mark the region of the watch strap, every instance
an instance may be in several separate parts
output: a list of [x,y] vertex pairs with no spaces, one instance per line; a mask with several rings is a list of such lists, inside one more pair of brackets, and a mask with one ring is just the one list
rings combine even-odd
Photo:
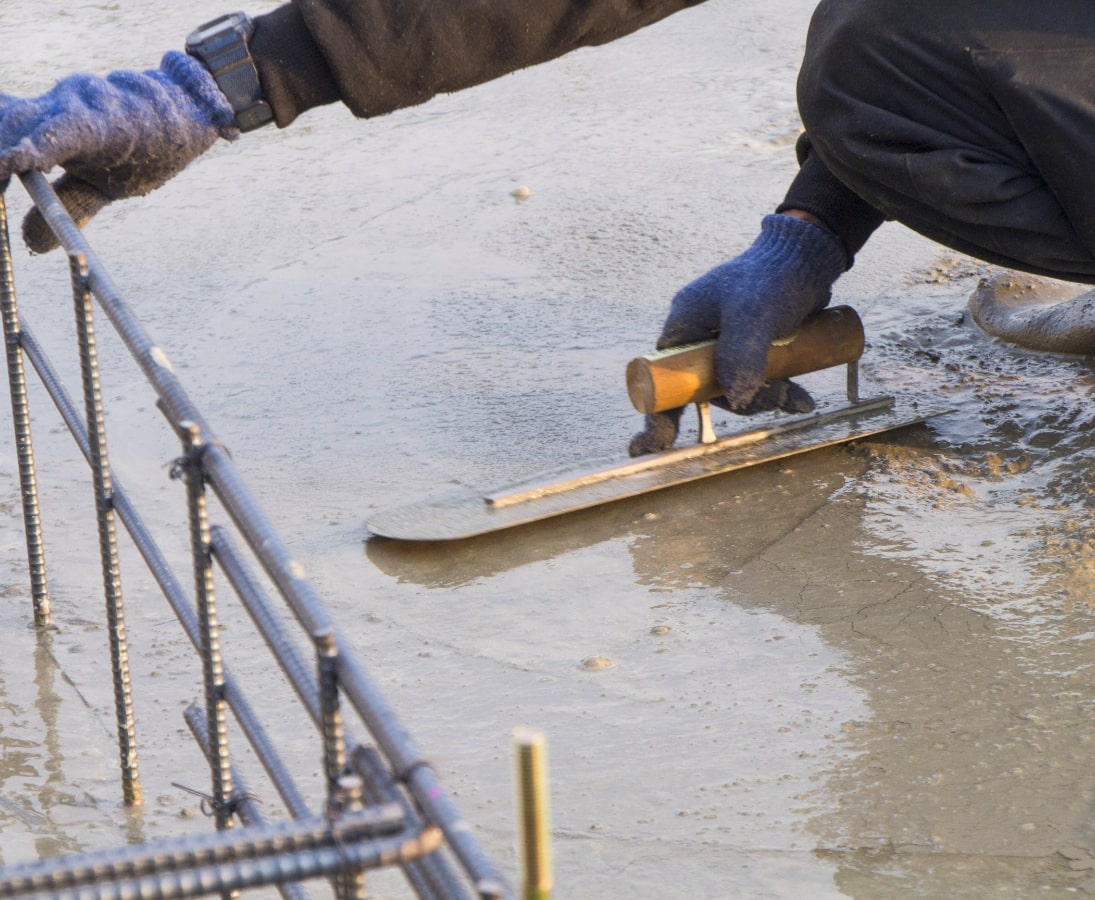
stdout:
[[251,131],[273,121],[273,113],[268,103],[264,100],[256,66],[248,48],[248,40],[255,29],[249,18],[242,14],[230,14],[200,27],[187,42],[187,52],[201,60],[208,69],[233,108],[237,125],[241,132]]

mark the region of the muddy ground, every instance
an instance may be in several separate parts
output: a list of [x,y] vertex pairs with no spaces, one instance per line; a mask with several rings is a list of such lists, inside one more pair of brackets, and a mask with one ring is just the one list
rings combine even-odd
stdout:
[[[510,732],[517,724],[541,727],[549,739],[558,897],[1058,897],[1093,889],[1091,587],[1091,364],[1082,358],[1037,356],[984,336],[963,312],[967,295],[987,269],[886,224],[835,290],[867,324],[864,384],[953,408],[930,424],[503,534],[447,545],[405,545],[370,537],[363,526],[370,512],[466,486],[486,488],[589,458],[620,456],[637,421],[622,386],[625,361],[650,347],[674,289],[746,246],[794,172],[794,79],[811,3],[713,0],[625,40],[367,123],[334,106],[214,150],[160,192],[105,213],[87,230],[94,248],[178,372],[400,718],[437,766],[492,858],[514,873]],[[201,692],[197,665],[150,578],[126,563],[145,809],[120,810],[91,498],[81,458],[41,397],[34,397],[35,421],[56,633],[43,640],[27,628],[30,614],[12,436],[3,434],[2,653],[0,657],[0,855],[5,863],[207,828],[192,799],[170,783],[206,783],[180,713]],[[45,12],[39,0],[6,0],[0,24],[0,90],[33,94],[66,71],[152,65],[194,25],[225,10],[213,1],[85,3]],[[128,488],[141,491],[157,528],[183,522],[182,490],[167,474],[178,448],[155,409],[151,391],[104,337],[111,455]],[[17,250],[21,309],[77,390],[64,261]],[[304,733],[302,712],[272,690],[262,700],[286,755],[301,772],[319,769],[318,745]],[[269,665],[240,622],[224,638],[235,674],[264,688]],[[376,897],[406,895],[396,878],[373,879]],[[837,383],[819,376],[818,396],[835,403]],[[7,194],[16,222],[27,201],[16,186]],[[175,531],[166,550],[182,559],[186,533]]]

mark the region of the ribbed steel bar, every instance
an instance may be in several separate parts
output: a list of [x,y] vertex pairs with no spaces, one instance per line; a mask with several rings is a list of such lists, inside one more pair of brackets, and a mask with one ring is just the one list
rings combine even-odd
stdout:
[[275,614],[266,592],[258,582],[226,530],[222,526],[213,525],[210,530],[212,554],[262,637],[317,728],[321,726],[320,704],[315,679],[315,671],[295,644],[289,630]]
[[[91,462],[91,454],[86,427],[70,395],[26,320],[20,318],[20,332],[23,349],[86,461]],[[114,507],[164,594],[170,600],[180,602],[188,611],[186,595],[178,583],[171,568],[132,505],[118,478],[113,476],[113,497]],[[190,617],[193,621],[193,642],[197,643],[197,624],[191,612]]]
[[173,370],[171,362],[163,348],[155,344],[124,301],[114,283],[65,209],[47,180],[41,173],[29,172],[18,175],[34,202],[68,254],[81,254],[87,259],[89,284],[94,295],[133,358],[155,390],[167,418],[174,425],[186,421],[198,424],[206,440],[212,440],[212,432],[194,403],[190,400]]
[[[245,827],[261,827],[269,824],[257,797],[249,792],[245,779],[233,765],[233,783],[236,793],[233,799],[233,810]],[[204,710],[197,704],[192,704],[184,711],[184,719],[199,746],[209,763],[213,764],[212,749]],[[282,884],[277,887],[282,896],[288,900],[307,900],[308,894],[300,884]]]
[[35,627],[43,628],[52,624],[46,563],[41,523],[28,398],[21,350],[22,336],[18,313],[5,198],[0,192],[0,314],[3,326],[15,441],[19,471],[25,534]]
[[[348,774],[346,744],[340,707],[337,668],[338,648],[332,631],[313,636],[317,662],[317,680],[321,714],[325,772],[327,785],[327,806],[329,815],[340,815],[346,810],[355,811],[363,807],[363,794],[360,776]],[[336,894],[339,900],[365,900],[364,873],[347,871],[336,880]]]
[[[362,780],[357,774],[343,774],[338,780],[331,794],[331,798],[338,815],[357,812],[365,808]],[[334,881],[337,900],[365,900],[366,892],[364,869],[348,865]],[[333,809],[329,807],[329,814],[333,814]]]
[[114,695],[116,722],[122,778],[123,799],[126,805],[139,805],[142,801],[128,643],[113,506],[113,487],[108,453],[91,292],[87,283],[87,266],[85,257],[77,253],[69,259],[85,410],[97,523]]
[[[406,785],[428,818],[442,828],[455,854],[472,877],[481,898],[504,898],[508,889],[504,878],[482,851],[469,825],[457,809],[429,763],[422,755],[389,706],[351,653],[341,652],[339,658],[339,679],[345,694],[387,758],[391,760],[396,777]],[[222,447],[210,444],[201,458],[212,488],[263,566],[287,600],[301,624],[312,634],[333,629],[333,623],[306,577],[303,568],[286,549],[240,479],[227,453]]]
[[173,900],[203,896],[213,893],[226,894],[276,884],[283,880],[302,881],[331,876],[349,864],[368,869],[397,864],[402,858],[427,852],[442,841],[440,830],[430,829],[418,837],[407,839],[389,838],[346,846],[328,847],[304,851],[283,851],[277,856],[215,864],[206,867],[152,875],[137,879],[117,878],[73,889],[62,886],[55,889],[32,889],[11,894],[0,893],[1,898],[31,898],[38,900]]
[[[312,669],[294,643],[288,630],[274,613],[265,591],[257,581],[226,530],[214,524],[211,529],[211,545],[214,559],[219,565],[316,726],[321,727],[320,703]],[[440,849],[422,859],[409,860],[404,866],[405,875],[419,897],[425,899],[463,900],[468,893]],[[421,827],[420,816],[400,791],[375,748],[357,745],[353,749],[354,771],[363,778],[369,802],[376,803],[399,802],[412,827]],[[343,724],[347,746],[355,746],[348,723]],[[368,760],[360,766],[358,760]]]
[[[376,747],[357,745],[352,749],[350,764],[353,771],[361,775],[367,790],[367,802],[374,804],[394,802],[399,804],[412,827],[421,827],[420,815],[399,788]],[[421,859],[410,862],[404,867],[406,875],[418,897],[424,900],[464,900],[469,896],[465,886],[445,857],[445,849],[441,848]]]
[[9,866],[1,871],[0,898],[27,896],[118,897],[181,897],[333,875],[348,866],[377,867],[434,849],[441,838],[436,828],[407,834],[397,807],[372,807],[332,820],[324,817],[176,838],[170,840]]
[[330,796],[339,780],[347,771],[347,756],[343,723],[339,702],[339,691],[337,671],[338,649],[333,631],[313,636],[317,660],[317,680],[321,714],[325,772]]
[[[185,592],[159,547],[130,500],[116,474],[113,480],[113,506],[195,649],[200,651],[201,639],[198,619]],[[225,697],[243,731],[292,815],[298,818],[309,815],[311,811],[279,756],[249,702],[226,667],[224,673]],[[34,336],[33,330],[23,321],[22,326],[23,348],[84,456],[90,463],[90,451],[86,429],[69,394]]]
[[[68,253],[81,252],[88,258],[89,280],[93,293],[157,393],[164,413],[177,429],[182,421],[198,424],[207,444],[201,460],[213,489],[249,545],[310,634],[332,629],[330,619],[304,574],[252,498],[226,452],[216,444],[209,429],[177,379],[163,350],[154,344],[123,301],[108,275],[98,264],[82,234],[69,217],[45,178],[36,172],[18,176]],[[473,832],[389,706],[351,655],[342,648],[339,674],[346,693],[381,748],[430,821],[440,825],[456,856],[469,873],[481,898],[506,897],[505,880],[474,839]]]
[[[481,900],[501,900],[511,896],[507,883],[490,861],[483,855],[481,849],[471,836],[471,825],[464,819],[438,778],[431,764],[420,758],[387,754],[392,763],[395,777],[404,784],[431,821],[444,824],[450,847],[466,868],[475,878],[475,888]],[[339,656],[339,675],[344,694],[351,700],[360,715],[368,721],[365,711],[372,709],[374,689],[355,658],[347,653]]]
[[208,723],[215,817],[217,828],[223,830],[233,826],[228,804],[233,793],[227,729],[227,709],[224,691],[224,674],[210,550],[209,525],[204,471],[200,461],[206,447],[204,436],[196,423],[179,423],[184,445],[183,473],[186,481],[190,526],[191,550],[201,643],[200,649]]

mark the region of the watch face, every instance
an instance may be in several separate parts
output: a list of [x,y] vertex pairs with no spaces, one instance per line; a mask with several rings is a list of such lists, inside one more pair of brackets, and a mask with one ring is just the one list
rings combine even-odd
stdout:
[[200,26],[187,38],[187,45],[196,46],[206,43],[211,38],[242,24],[246,17],[239,13],[235,13],[222,16]]

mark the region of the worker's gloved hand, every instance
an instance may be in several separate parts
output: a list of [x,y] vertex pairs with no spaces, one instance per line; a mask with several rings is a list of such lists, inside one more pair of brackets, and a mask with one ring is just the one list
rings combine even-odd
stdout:
[[[232,141],[239,135],[231,106],[205,67],[196,59],[174,50],[163,57],[160,68],[143,72],[119,71],[102,78],[84,74],[67,77],[38,98],[26,99],[0,94],[0,186],[15,174],[28,171],[46,172],[59,165],[66,170],[54,187],[80,228],[110,201],[148,193],[172,178],[221,137]],[[56,241],[41,216],[33,210],[24,222],[24,238],[33,252],[44,252],[56,246]]]
[[[769,215],[763,219],[761,233],[746,252],[686,285],[674,298],[657,347],[661,350],[718,337],[716,375],[725,397],[711,402],[742,415],[774,410],[802,413],[814,409],[813,400],[803,388],[788,380],[764,380],[768,350],[772,341],[791,336],[806,317],[828,305],[832,285],[848,265],[847,255],[838,235],[819,225],[785,215]],[[644,429],[633,437],[629,449],[632,456],[665,450],[676,440],[681,409],[647,415]]]

